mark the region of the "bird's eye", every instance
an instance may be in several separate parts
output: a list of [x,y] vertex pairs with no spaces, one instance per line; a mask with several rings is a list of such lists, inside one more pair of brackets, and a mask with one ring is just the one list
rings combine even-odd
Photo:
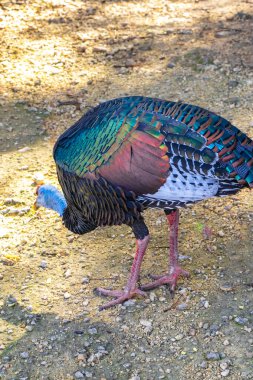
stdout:
[[37,186],[35,192],[36,195],[38,195],[38,191],[40,187],[41,186]]

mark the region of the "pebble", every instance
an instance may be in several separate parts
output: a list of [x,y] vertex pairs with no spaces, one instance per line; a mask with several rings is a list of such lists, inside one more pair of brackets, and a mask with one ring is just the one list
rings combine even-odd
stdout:
[[85,371],[85,376],[88,378],[92,378],[93,376],[93,374],[91,372],[87,371]]
[[156,298],[156,294],[153,292],[151,292],[149,296],[150,300],[153,302],[154,302]]
[[42,269],[46,269],[47,267],[47,262],[44,260],[42,260],[40,264],[40,266]]
[[132,306],[134,306],[136,302],[136,300],[131,299],[126,301],[122,304],[127,307]]
[[65,277],[68,278],[71,276],[71,271],[69,268],[64,274]]
[[186,310],[188,307],[189,306],[185,303],[181,303],[183,304],[179,304],[177,307],[177,310]]
[[204,369],[208,368],[207,367],[207,362],[206,361],[202,361],[199,366]]
[[18,152],[23,153],[31,150],[31,148],[26,146],[26,147],[19,149]]
[[175,67],[175,64],[172,62],[171,62],[167,64],[167,68],[170,68],[171,69]]
[[147,330],[151,330],[152,328],[152,321],[150,320],[145,320],[141,319],[140,322],[140,324],[146,328]]
[[229,284],[221,284],[220,287],[221,290],[225,292],[229,292],[234,290],[234,289],[233,285]]
[[227,346],[231,343],[227,340],[228,339],[224,340],[223,345]]
[[71,296],[71,294],[67,292],[65,292],[64,295],[64,299],[69,299]]
[[33,331],[33,327],[29,325],[26,326],[26,331],[31,332]]
[[223,371],[222,370],[221,375],[223,377],[227,377],[229,375],[230,371],[231,370],[227,369]]
[[76,371],[74,375],[76,379],[80,379],[84,378],[84,376],[82,372],[78,371],[77,372]]
[[206,359],[209,360],[215,360],[213,361],[217,360],[220,360],[221,358],[221,356],[219,352],[210,352],[206,354]]
[[226,370],[228,367],[228,363],[224,362],[222,362],[221,364],[220,362],[220,367],[222,370]]
[[236,323],[238,323],[240,325],[244,325],[249,321],[247,320],[249,319],[245,318],[239,316],[234,319]]
[[106,47],[102,46],[94,46],[93,48],[93,52],[97,52],[106,53],[108,52],[108,49]]
[[184,335],[183,337],[183,334],[179,334],[175,336],[175,339],[178,341],[182,339],[183,339]]
[[85,355],[83,354],[78,354],[77,359],[79,361],[85,361]]
[[215,33],[215,37],[220,38],[222,38],[234,35],[237,33],[235,30],[222,30],[220,31],[219,31]]
[[17,300],[14,296],[10,295],[9,295],[7,300],[9,304],[16,304],[17,302]]
[[26,359],[29,358],[29,353],[27,352],[22,352],[21,351],[20,356],[22,359]]
[[88,333],[92,335],[97,334],[97,329],[94,327],[88,329]]

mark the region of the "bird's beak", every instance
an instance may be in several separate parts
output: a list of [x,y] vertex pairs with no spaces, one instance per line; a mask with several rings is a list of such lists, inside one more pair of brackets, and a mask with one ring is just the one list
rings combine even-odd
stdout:
[[36,200],[33,205],[33,209],[36,211],[39,207],[37,204]]

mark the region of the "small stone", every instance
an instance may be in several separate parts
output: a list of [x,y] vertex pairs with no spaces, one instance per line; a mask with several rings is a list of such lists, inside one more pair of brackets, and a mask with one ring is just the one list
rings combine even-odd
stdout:
[[186,310],[188,307],[189,306],[185,303],[181,303],[183,304],[179,304],[177,307],[177,310]]
[[27,352],[21,352],[20,355],[21,358],[24,359],[28,359],[29,357],[29,353]]
[[153,302],[154,302],[156,298],[156,294],[153,292],[151,292],[149,296],[150,300]]
[[31,332],[33,331],[33,327],[29,325],[26,326],[26,331]]
[[208,368],[207,367],[207,362],[206,361],[202,361],[199,366],[204,369]]
[[233,285],[229,284],[221,284],[220,287],[221,290],[225,292],[229,292],[234,290],[234,289]]
[[221,358],[221,356],[219,352],[210,352],[206,354],[206,359],[209,360],[215,360],[213,361],[217,360],[220,360]]
[[223,38],[237,34],[237,31],[235,30],[220,30],[222,31],[218,31],[215,33],[215,37],[219,38]]
[[87,277],[84,277],[82,280],[82,284],[88,284],[90,281],[91,280]]
[[166,65],[168,66],[166,67],[171,69],[175,67],[175,64],[172,62],[170,62]]
[[222,362],[221,364],[220,362],[220,367],[222,370],[226,370],[228,367],[228,363],[224,362]]
[[85,371],[85,376],[88,378],[92,378],[93,376],[93,374],[91,372],[87,371]]
[[75,332],[74,330],[75,334],[80,335],[84,334],[84,331],[82,330],[75,330]]
[[136,302],[134,299],[130,299],[126,301],[122,304],[127,307],[132,306],[134,306]]
[[26,147],[19,149],[18,152],[23,153],[31,150],[31,148],[26,146]]
[[107,53],[108,51],[108,49],[106,47],[102,46],[94,46],[93,48],[93,52],[103,53]]
[[85,355],[83,354],[78,354],[77,359],[79,361],[85,361]]
[[175,336],[175,339],[178,341],[182,339],[183,339],[184,335],[183,337],[183,334],[179,334]]
[[0,279],[1,281],[4,277],[3,274],[0,273]]
[[71,271],[69,268],[64,274],[65,277],[68,278],[71,276]]
[[219,231],[218,234],[220,237],[224,237],[225,235],[226,234],[222,231]]
[[228,339],[224,340],[223,345],[227,346],[231,343],[227,340]]
[[75,371],[74,377],[75,375],[75,379],[80,379],[84,378],[84,376],[82,372],[78,371],[76,373]]
[[71,294],[67,292],[65,292],[64,295],[64,299],[69,299],[71,296]]
[[97,329],[94,327],[88,329],[88,333],[92,335],[97,334]]
[[16,304],[17,302],[17,300],[14,296],[10,295],[9,295],[7,300],[9,304]]
[[227,377],[229,375],[230,371],[231,370],[227,369],[223,371],[222,370],[221,375],[223,377]]
[[205,309],[206,307],[206,310],[209,306],[209,302],[207,301],[205,301],[203,305]]
[[149,329],[152,328],[152,321],[148,320],[142,320],[144,319],[140,320],[140,324],[145,327]]
[[47,262],[44,260],[42,260],[40,264],[40,266],[42,269],[46,269],[47,267]]
[[84,300],[82,304],[84,305],[82,306],[88,306],[89,302],[89,300],[87,299],[85,300]]
[[129,58],[131,59],[127,59],[125,62],[125,67],[134,67],[136,63],[133,59]]
[[248,321],[248,320],[249,319],[245,318],[239,316],[234,319],[237,324],[241,325],[245,325]]

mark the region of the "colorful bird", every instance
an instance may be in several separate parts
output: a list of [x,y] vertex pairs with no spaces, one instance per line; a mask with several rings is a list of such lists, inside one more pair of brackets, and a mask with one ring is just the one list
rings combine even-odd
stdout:
[[[131,227],[136,238],[137,248],[128,281],[123,290],[110,290],[98,288],[99,294],[115,298],[101,307],[103,309],[119,304],[137,295],[145,295],[145,291],[167,283],[173,292],[179,276],[189,276],[188,272],[180,268],[178,261],[178,238],[179,208],[212,197],[219,197],[234,194],[244,187],[253,187],[253,141],[228,121],[212,112],[193,105],[137,96],[114,99],[101,104],[89,111],[78,121],[58,138],[53,153],[57,169],[58,179],[64,194],[51,185],[41,185],[37,190],[36,207],[43,206],[55,210],[62,216],[64,225],[74,233],[83,234],[91,231],[100,226],[108,226],[125,224]],[[142,260],[149,242],[149,232],[141,212],[148,208],[164,209],[170,227],[169,240],[169,271],[161,276],[154,277],[154,281],[139,288],[138,283]]]

